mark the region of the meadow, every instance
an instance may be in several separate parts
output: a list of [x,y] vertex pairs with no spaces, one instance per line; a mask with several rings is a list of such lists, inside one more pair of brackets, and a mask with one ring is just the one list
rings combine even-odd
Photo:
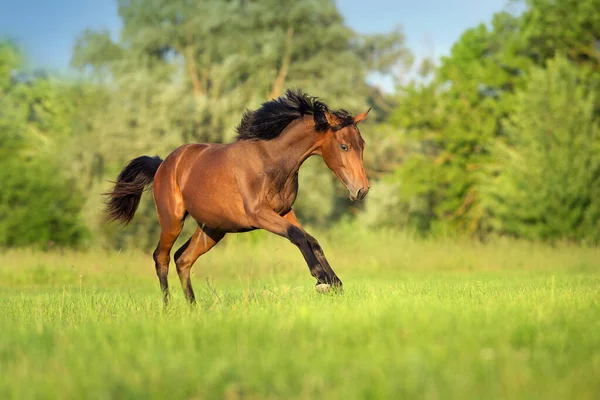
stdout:
[[138,251],[62,251],[9,250],[0,254],[0,399],[110,399],[121,398],[254,399],[379,398],[470,399],[592,399],[600,397],[600,250],[566,244],[549,245],[504,239],[481,243],[457,239],[417,239],[396,231],[371,232],[350,225],[317,234],[330,261],[345,285],[343,295],[319,295],[298,250],[281,238],[259,232],[230,236],[196,263],[192,271],[198,304],[193,309],[186,305],[173,265],[170,274],[172,304],[165,310],[149,253]]

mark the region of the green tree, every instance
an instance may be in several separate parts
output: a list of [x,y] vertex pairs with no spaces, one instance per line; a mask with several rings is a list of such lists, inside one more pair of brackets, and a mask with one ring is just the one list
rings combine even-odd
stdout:
[[62,87],[55,82],[39,78],[32,78],[16,74],[21,67],[21,56],[15,47],[7,43],[0,43],[0,132],[0,181],[2,185],[0,192],[0,246],[24,246],[34,244],[44,247],[54,244],[61,246],[71,246],[79,244],[86,238],[86,230],[81,221],[80,212],[83,200],[76,187],[66,179],[60,166],[60,145],[69,127],[69,110],[72,106]]
[[481,184],[482,202],[489,214],[490,229],[495,232],[534,239],[555,239],[590,240],[597,241],[600,237],[597,226],[600,222],[600,125],[595,109],[599,85],[591,83],[589,69],[578,67],[561,56],[548,62],[547,69],[537,68],[530,71],[527,87],[516,95],[513,112],[506,123],[505,139],[497,142],[493,152],[497,163],[489,167]]
[[527,10],[522,16],[520,26],[524,44],[523,48],[530,58],[540,66],[544,66],[547,60],[551,59],[558,54],[562,54],[577,64],[589,66],[595,73],[600,73],[600,0],[525,0]]
[[409,220],[420,232],[435,231],[457,231],[476,233],[480,230],[482,213],[478,200],[475,171],[489,160],[488,146],[500,132],[499,120],[505,115],[513,88],[521,83],[520,66],[525,63],[521,58],[509,56],[515,40],[517,21],[507,13],[499,13],[494,17],[491,30],[483,25],[466,31],[452,49],[450,56],[444,58],[431,83],[424,85],[413,83],[404,88],[398,111],[392,117],[394,123],[405,129],[407,155],[402,165],[396,172],[397,178],[402,182],[401,197],[407,204],[410,214]]
[[392,67],[400,62],[410,62],[410,56],[403,44],[405,39],[398,29],[386,35],[366,36],[357,35],[345,25],[333,1],[297,0],[276,1],[272,0],[234,1],[209,0],[201,2],[173,1],[121,0],[118,7],[124,25],[120,41],[114,44],[107,32],[86,31],[78,40],[73,57],[73,65],[94,71],[114,90],[115,110],[110,111],[105,129],[127,132],[127,137],[142,136],[156,148],[156,142],[166,143],[165,136],[174,137],[170,143],[185,141],[227,141],[232,139],[244,108],[257,106],[262,102],[278,95],[287,87],[301,86],[307,92],[338,100],[336,106],[357,109],[367,107],[366,99],[372,92],[365,82],[366,74],[371,71],[389,72]]
[[524,10],[520,16],[501,11],[494,16],[490,27],[483,25],[467,30],[453,47],[449,56],[443,58],[431,81],[424,84],[413,83],[402,88],[397,111],[392,114],[392,122],[404,130],[406,155],[396,173],[396,179],[401,182],[399,200],[409,213],[408,222],[423,232],[447,231],[481,235],[487,232],[489,213],[483,208],[480,182],[486,181],[481,172],[495,160],[491,150],[506,134],[502,121],[512,113],[515,93],[525,86],[529,77],[528,71],[535,66],[543,67],[558,51],[566,54],[571,61],[590,69],[589,83],[598,79],[598,41],[600,4],[598,0],[567,1],[539,0],[526,0]]
[[83,202],[83,198],[77,191],[74,184],[60,178],[61,171],[46,160],[40,159],[31,160],[26,162],[17,158],[9,158],[0,161],[0,180],[3,186],[0,195],[0,245],[10,247],[36,245],[45,248],[52,246],[76,246],[82,244],[88,237],[80,216],[80,212]]

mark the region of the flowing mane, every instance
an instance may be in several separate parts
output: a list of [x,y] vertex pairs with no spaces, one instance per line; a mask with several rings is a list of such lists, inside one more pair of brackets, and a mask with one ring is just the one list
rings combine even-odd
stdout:
[[316,133],[327,131],[330,127],[324,112],[332,113],[340,122],[332,128],[336,130],[354,124],[351,114],[345,110],[330,111],[329,107],[317,98],[308,95],[299,90],[294,91],[288,89],[284,97],[280,97],[264,103],[256,110],[247,110],[237,128],[237,140],[270,140],[278,137],[285,128],[294,120],[307,115],[313,115]]

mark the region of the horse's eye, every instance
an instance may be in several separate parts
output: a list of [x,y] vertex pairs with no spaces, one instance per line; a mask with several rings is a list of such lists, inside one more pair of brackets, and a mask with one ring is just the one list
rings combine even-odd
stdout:
[[348,151],[348,146],[345,144],[341,144],[341,147],[343,151]]

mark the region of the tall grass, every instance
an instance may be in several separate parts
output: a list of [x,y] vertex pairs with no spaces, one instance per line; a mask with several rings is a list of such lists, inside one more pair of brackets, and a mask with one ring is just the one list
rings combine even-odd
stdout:
[[598,250],[565,244],[555,246],[501,239],[485,244],[453,239],[421,240],[399,232],[370,232],[356,226],[347,226],[316,234],[334,268],[346,285],[343,296],[316,295],[314,284],[298,250],[284,239],[259,232],[229,237],[197,262],[192,273],[199,304],[191,309],[185,304],[174,268],[170,278],[173,301],[168,310],[163,308],[150,254],[136,251],[49,252],[10,250],[0,256],[0,398],[231,398],[386,398],[554,398],[594,399],[600,397],[600,259]]
[[[333,227],[330,231],[315,233],[334,269],[344,282],[385,280],[412,273],[494,273],[504,274],[517,271],[527,273],[535,271],[553,273],[596,272],[600,267],[600,249],[564,243],[553,245],[502,238],[498,238],[485,243],[463,239],[449,238],[421,239],[400,231],[389,230],[373,231],[352,224]],[[98,285],[124,284],[129,279],[136,283],[156,280],[150,251],[130,250],[122,252],[97,249],[82,252],[74,251],[45,252],[19,249],[6,251],[0,254],[0,286],[27,285],[81,285],[89,282]],[[199,258],[192,270],[193,279],[201,281],[207,278],[224,283],[247,281],[255,284],[297,282],[309,285],[312,279],[298,249],[285,239],[262,231],[229,235],[211,251]],[[172,263],[170,278],[177,284],[176,272]],[[181,237],[178,245],[188,238]]]

